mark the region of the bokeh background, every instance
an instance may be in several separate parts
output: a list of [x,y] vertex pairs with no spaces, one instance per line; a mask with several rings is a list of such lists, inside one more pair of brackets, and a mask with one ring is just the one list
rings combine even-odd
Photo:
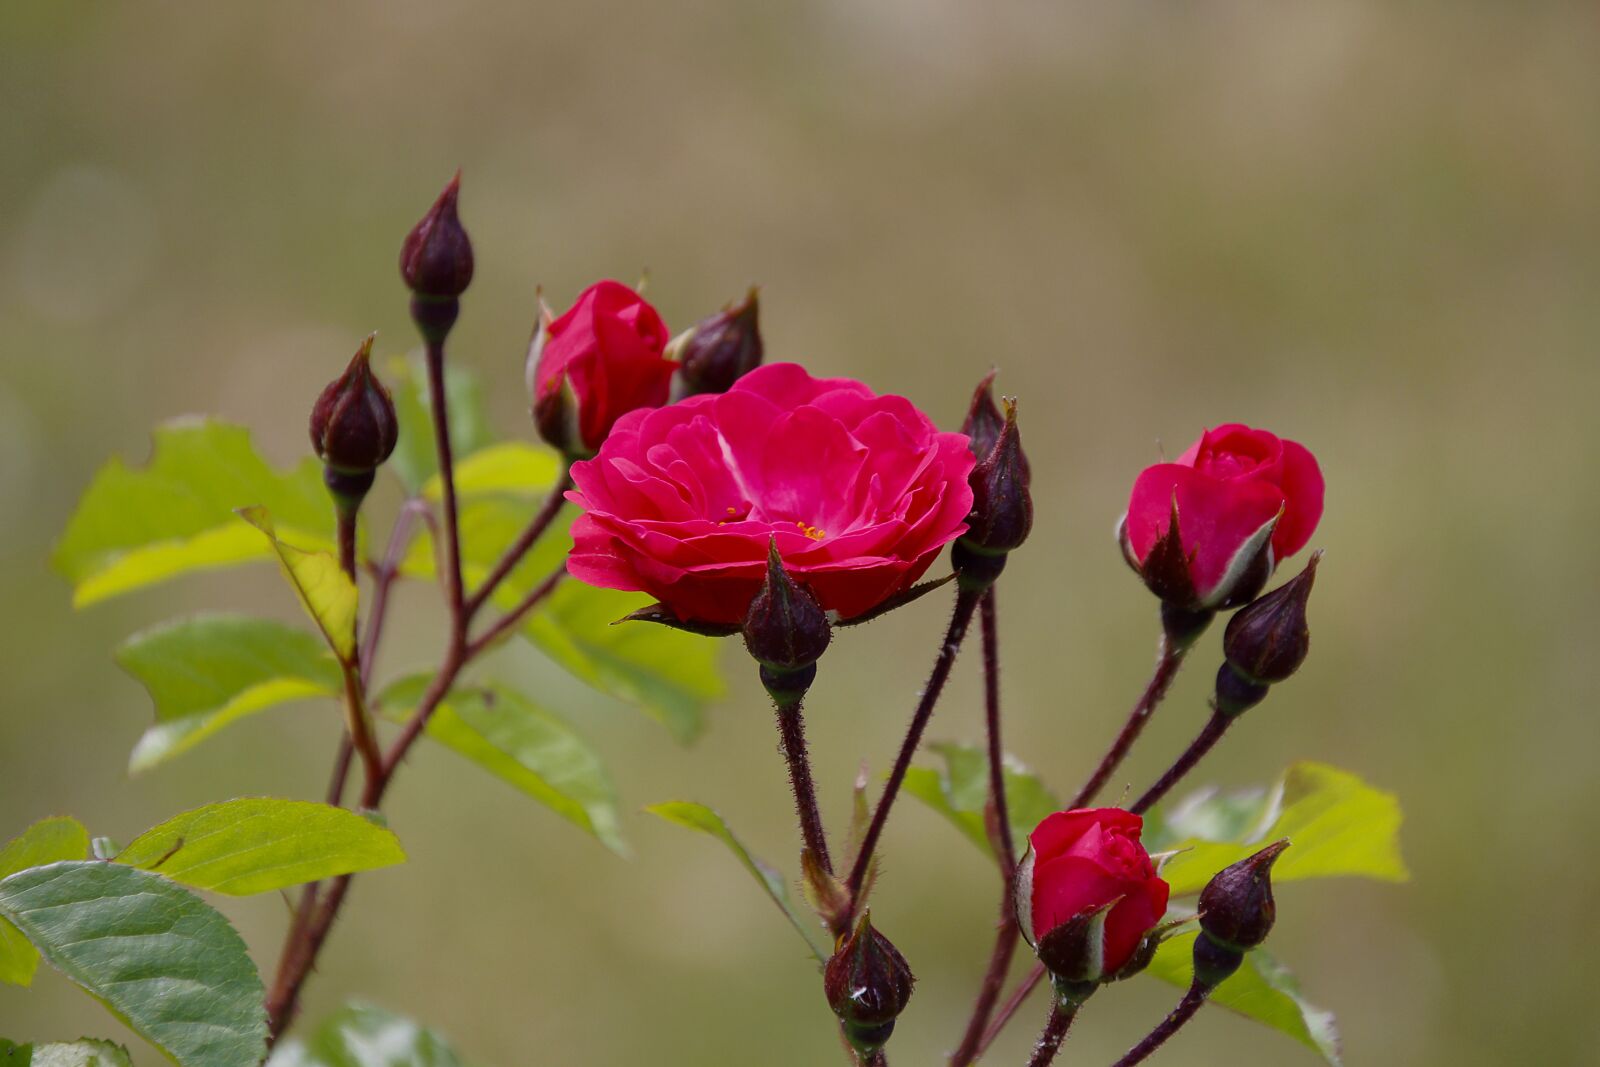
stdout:
[[[1330,760],[1402,794],[1413,884],[1306,883],[1283,890],[1275,949],[1342,1022],[1350,1064],[1594,1063],[1594,902],[1600,895],[1600,782],[1594,773],[1600,451],[1591,413],[1600,379],[1600,28],[1592,5],[1457,3],[965,3],[958,0],[516,4],[411,0],[236,5],[7,3],[0,32],[0,839],[58,811],[122,840],[174,812],[232,794],[319,795],[338,722],[320,705],[258,717],[149,777],[125,779],[126,754],[150,716],[145,695],[111,665],[110,648],[138,627],[201,606],[295,613],[268,569],[187,581],[74,614],[46,559],[78,493],[108,454],[143,461],[151,424],[190,411],[247,421],[276,462],[301,457],[308,403],[372,328],[392,353],[412,343],[394,260],[401,235],[458,165],[479,264],[453,357],[487,376],[502,430],[528,434],[519,367],[538,283],[560,304],[595,277],[650,275],[650,296],[677,329],[760,281],[769,354],[906,393],[952,427],[975,380],[993,363],[1022,402],[1038,520],[1001,593],[1009,745],[1066,792],[1088,771],[1147,673],[1155,634],[1154,603],[1122,566],[1109,532],[1134,472],[1220,420],[1267,425],[1316,449],[1330,481],[1309,666],[1230,737],[1196,781],[1261,783],[1296,757]],[[500,667],[541,680],[605,754],[620,784],[636,856],[625,863],[507,788],[431,750],[415,758],[389,805],[412,862],[360,881],[309,996],[311,1018],[358,994],[437,1025],[482,1065],[806,1065],[841,1062],[815,978],[790,930],[717,845],[636,813],[648,801],[693,797],[725,811],[761,855],[792,865],[794,833],[769,716],[740,658],[706,738],[686,751],[638,714],[565,684],[518,649]],[[921,984],[892,1047],[896,1064],[933,1064],[954,1041],[991,939],[992,873],[938,818],[908,800],[892,824],[876,915],[916,965]],[[887,766],[944,620],[929,606],[852,634],[830,653],[810,716],[828,815],[842,820],[856,761]],[[26,1040],[121,1032],[97,1006],[45,971],[32,991],[0,987],[0,1033]],[[1172,1064],[1315,1064],[1289,1040],[1212,1010],[1165,1055]],[[1095,1002],[1066,1059],[1109,1063],[1171,1004],[1167,987],[1137,982]],[[1141,785],[1175,754],[1203,716],[1215,632],[1126,770]],[[437,635],[432,591],[402,596],[392,664],[426,663]],[[265,967],[276,956],[284,906],[273,898],[223,902]],[[967,658],[930,736],[978,737],[977,673]],[[1043,1009],[1035,1003],[991,1058],[1020,1063]]]

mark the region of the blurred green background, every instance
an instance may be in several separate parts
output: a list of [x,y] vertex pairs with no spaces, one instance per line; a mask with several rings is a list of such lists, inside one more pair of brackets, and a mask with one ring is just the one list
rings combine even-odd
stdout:
[[[1594,903],[1600,896],[1600,783],[1594,769],[1600,455],[1591,410],[1600,380],[1600,22],[1589,4],[969,3],[956,0],[527,4],[384,1],[234,5],[7,3],[0,40],[0,839],[53,812],[123,840],[172,813],[231,794],[319,795],[338,723],[331,707],[305,706],[243,723],[184,760],[129,782],[125,756],[150,717],[145,694],[112,666],[110,648],[133,629],[202,606],[296,616],[268,568],[186,581],[75,614],[46,557],[78,494],[107,455],[143,462],[150,425],[181,412],[211,412],[249,424],[278,463],[303,455],[308,403],[372,328],[390,353],[413,343],[395,263],[399,239],[458,165],[479,268],[452,351],[489,380],[502,430],[528,435],[520,365],[537,283],[560,305],[595,277],[650,275],[650,295],[675,330],[760,281],[769,354],[909,395],[951,427],[991,363],[1020,402],[1035,474],[1036,528],[1001,589],[1009,745],[1066,793],[1087,773],[1147,674],[1155,637],[1155,604],[1123,567],[1109,533],[1135,471],[1221,420],[1264,425],[1315,448],[1330,482],[1309,666],[1230,737],[1196,781],[1256,784],[1302,756],[1340,764],[1403,796],[1411,886],[1321,882],[1283,889],[1274,948],[1342,1022],[1350,1064],[1594,1063]],[[439,1026],[482,1065],[809,1065],[842,1062],[816,979],[791,931],[716,844],[635,813],[649,801],[691,797],[722,809],[762,855],[791,867],[795,836],[769,715],[743,662],[703,741],[684,751],[642,716],[566,683],[516,647],[500,669],[539,680],[609,759],[638,855],[625,863],[506,787],[433,750],[416,756],[389,804],[412,863],[360,879],[309,995],[310,1019],[356,993]],[[891,825],[875,916],[913,962],[921,983],[891,1048],[896,1064],[933,1064],[954,1042],[992,937],[993,874],[935,815],[908,801]],[[858,760],[886,767],[932,655],[943,609],[922,606],[839,641],[810,703],[817,768],[831,822],[841,822]],[[59,977],[44,971],[32,992],[0,987],[0,1033],[23,1040],[126,1033]],[[1108,1063],[1171,1006],[1173,990],[1141,981],[1094,1002],[1062,1062]],[[1164,1055],[1169,1064],[1315,1064],[1311,1052],[1215,1010]],[[1200,722],[1218,635],[1212,633],[1125,772],[1137,788],[1168,762]],[[400,598],[390,666],[427,663],[437,642],[435,594],[419,588]],[[223,902],[265,967],[277,954],[285,908],[276,897]],[[967,656],[930,737],[979,737],[976,673]],[[1020,1063],[1043,1014],[1034,1003],[990,1059]]]

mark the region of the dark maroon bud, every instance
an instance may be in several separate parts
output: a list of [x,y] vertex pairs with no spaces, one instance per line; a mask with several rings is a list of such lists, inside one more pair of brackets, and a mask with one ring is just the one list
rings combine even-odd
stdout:
[[774,538],[769,539],[768,572],[759,591],[749,606],[743,629],[747,649],[760,664],[763,683],[781,707],[796,703],[815,676],[815,665],[831,641],[831,628],[825,611],[810,592],[792,579],[785,569]]
[[406,285],[419,297],[443,300],[459,297],[467,288],[473,278],[474,262],[470,240],[459,219],[457,207],[460,179],[459,171],[445,187],[433,205],[406,237],[400,255],[400,270]]
[[1246,679],[1230,664],[1225,662],[1218,670],[1213,701],[1215,708],[1224,715],[1231,717],[1241,714],[1264,700],[1269,691],[1269,686]]
[[864,911],[854,929],[840,940],[824,971],[824,989],[829,1005],[841,1021],[843,1031],[854,1047],[864,1055],[876,1052],[890,1037],[896,1020],[909,1002],[915,979],[906,960],[891,942],[871,926],[869,915]]
[[1030,532],[1033,514],[1027,462],[1021,447],[1014,400],[1007,398],[1005,423],[989,455],[980,459],[969,478],[974,497],[973,507],[968,519],[969,529],[959,542],[964,552],[953,553],[952,558],[966,583],[983,577],[972,556],[1003,556],[1023,543]]
[[1189,557],[1182,545],[1176,499],[1173,499],[1170,523],[1150,550],[1141,566],[1133,556],[1127,540],[1126,525],[1119,532],[1119,539],[1122,544],[1125,558],[1142,579],[1151,592],[1165,604],[1190,611],[1199,611],[1199,597],[1192,578]]
[[1193,942],[1193,982],[1202,989],[1209,991],[1236,972],[1243,962],[1245,953],[1217,942],[1202,932]]
[[324,389],[314,406],[310,421],[310,436],[317,454],[330,470],[342,474],[370,474],[390,456],[397,442],[398,421],[390,393],[373,374],[369,364],[375,334],[367,337],[343,374]]
[[1058,982],[1075,983],[1098,983],[1108,977],[1105,956],[1106,924],[1109,913],[1122,898],[1120,897],[1103,905],[1080,913],[1051,929],[1039,939],[1035,949],[1039,960]]
[[1305,660],[1309,649],[1309,631],[1306,618],[1306,608],[1321,553],[1313,553],[1306,567],[1298,576],[1272,592],[1250,603],[1233,616],[1226,629],[1223,646],[1228,664],[1247,680],[1264,685],[1281,682],[1292,676]]
[[1290,844],[1286,839],[1277,841],[1249,857],[1226,868],[1214,876],[1199,897],[1199,920],[1203,935],[1221,946],[1243,952],[1258,946],[1265,941],[1275,921],[1275,905],[1269,872],[1277,858]]
[[961,432],[969,437],[969,447],[977,459],[981,461],[989,456],[1003,431],[1005,418],[993,395],[992,383],[998,372],[992,369],[980,382],[974,392]]
[[665,355],[679,361],[673,399],[698,394],[726,392],[741,377],[762,364],[764,348],[759,328],[758,288],[752,287],[741,303],[729,305],[716,314],[702,320],[670,344]]

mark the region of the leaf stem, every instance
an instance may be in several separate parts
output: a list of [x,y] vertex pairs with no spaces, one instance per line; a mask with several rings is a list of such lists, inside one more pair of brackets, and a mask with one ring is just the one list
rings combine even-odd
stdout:
[[1155,784],[1150,787],[1129,810],[1136,814],[1142,814],[1159,801],[1212,749],[1228,729],[1234,718],[1214,709],[1212,716],[1188,747]]
[[1001,873],[1000,917],[994,948],[962,1040],[949,1062],[952,1067],[965,1067],[975,1061],[981,1041],[1011,965],[1019,933],[1012,901],[1016,859],[1006,798],[1000,720],[998,637],[995,590],[992,585],[984,594],[979,606],[984,663],[985,711],[990,780],[990,804],[992,816],[992,839]]
[[1130,1067],[1143,1061],[1189,1021],[1198,1011],[1205,1001],[1209,990],[1194,982],[1173,1011],[1132,1049],[1116,1062],[1115,1067]]
[[1068,806],[1069,809],[1082,808],[1093,800],[1122,762],[1165,695],[1183,662],[1187,649],[1163,637],[1161,643],[1156,667],[1145,689],[1133,707],[1120,732],[1094,772]]
[[855,859],[847,883],[852,901],[853,912],[859,912],[861,888],[871,864],[871,859],[895,799],[954,662],[981,594],[978,590],[963,588],[958,592],[948,629],[939,650],[928,682],[914,712],[891,773]]

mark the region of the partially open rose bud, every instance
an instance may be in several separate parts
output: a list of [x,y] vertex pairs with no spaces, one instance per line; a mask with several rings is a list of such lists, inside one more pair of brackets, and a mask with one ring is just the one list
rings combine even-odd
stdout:
[[909,1002],[915,979],[904,957],[888,939],[872,927],[868,913],[863,912],[854,929],[841,938],[824,971],[824,988],[830,1007],[840,1019],[844,1033],[854,1047],[865,1056],[880,1049],[892,1034],[896,1020]]
[[1119,533],[1127,560],[1163,601],[1186,610],[1225,608],[1246,601],[1261,589],[1279,562],[1301,549],[1311,536],[1323,512],[1324,481],[1314,456],[1300,444],[1235,423],[1209,430],[1176,461],[1147,467],[1136,479]]
[[554,447],[573,457],[593,456],[620,417],[637,409],[666,405],[673,363],[662,356],[668,340],[667,328],[654,308],[633,290],[615,281],[600,281],[584,291],[572,308],[541,329],[536,338],[531,375],[533,415],[541,436]]
[[764,347],[759,328],[759,309],[758,290],[752,287],[742,302],[728,306],[716,314],[705,318],[672,341],[666,353],[668,358],[679,362],[673,393],[675,399],[705,393],[724,393],[741,377],[762,364]]
[[1094,983],[1111,979],[1126,966],[1165,913],[1169,891],[1141,841],[1142,818],[1116,807],[1058,812],[1044,819],[1029,837],[1029,848],[1016,874],[1015,905],[1021,931],[1048,970],[1068,983]]

